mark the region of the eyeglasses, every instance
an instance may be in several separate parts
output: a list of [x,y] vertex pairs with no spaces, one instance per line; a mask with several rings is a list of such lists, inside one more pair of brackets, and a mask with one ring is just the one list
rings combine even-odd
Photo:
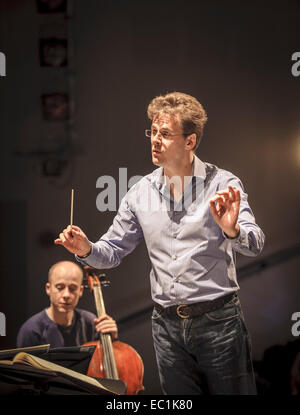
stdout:
[[157,135],[158,132],[159,134],[159,135],[165,139],[170,139],[172,137],[181,135],[186,136],[190,134],[179,133],[181,134],[170,134],[170,133],[165,131],[161,132],[159,132],[156,130],[146,129],[145,132],[145,136],[150,138]]

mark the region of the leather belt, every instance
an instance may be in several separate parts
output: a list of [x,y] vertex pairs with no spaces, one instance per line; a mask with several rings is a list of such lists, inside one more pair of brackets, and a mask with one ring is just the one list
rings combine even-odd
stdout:
[[154,307],[158,313],[165,313],[169,315],[176,315],[182,318],[186,318],[198,316],[202,314],[216,310],[220,308],[235,297],[237,298],[237,293],[233,293],[228,295],[218,298],[214,300],[195,303],[189,304],[180,304],[164,308],[160,305],[155,302]]

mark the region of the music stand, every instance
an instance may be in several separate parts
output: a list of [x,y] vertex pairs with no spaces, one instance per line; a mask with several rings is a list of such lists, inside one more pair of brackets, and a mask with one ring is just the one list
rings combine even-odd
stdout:
[[[58,395],[64,395],[69,394],[74,395],[122,395],[126,393],[126,383],[120,380],[95,378],[99,382],[99,387],[90,384],[65,374],[28,366],[18,363],[10,364],[10,362],[0,362],[0,395]],[[0,361],[7,360],[12,361],[15,355],[20,352],[26,352],[48,361],[64,367],[73,371],[86,375],[96,345],[86,346],[64,347],[50,349],[50,344],[38,346],[21,348],[0,351]]]
[[0,396],[22,395],[115,395],[124,394],[123,390],[127,388],[123,381],[115,380],[109,380],[109,382],[105,379],[96,379],[99,383],[99,388],[93,385],[70,377],[65,374],[28,366],[17,363],[10,365],[6,365],[0,362]]
[[94,345],[92,346],[81,346],[67,347],[51,348],[45,353],[40,355],[40,357],[46,360],[60,365],[86,375],[88,370],[88,368],[96,346]]

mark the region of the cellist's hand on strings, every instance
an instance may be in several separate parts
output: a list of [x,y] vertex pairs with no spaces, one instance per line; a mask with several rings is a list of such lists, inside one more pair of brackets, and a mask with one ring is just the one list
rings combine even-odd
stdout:
[[70,225],[60,233],[58,238],[54,241],[55,244],[64,246],[68,251],[79,256],[84,256],[88,255],[91,251],[91,244],[84,232],[77,226],[73,225]]
[[96,331],[100,333],[110,333],[112,338],[112,340],[117,340],[118,336],[118,329],[115,320],[111,317],[106,314],[105,314],[100,317],[94,319],[94,322],[96,326]]

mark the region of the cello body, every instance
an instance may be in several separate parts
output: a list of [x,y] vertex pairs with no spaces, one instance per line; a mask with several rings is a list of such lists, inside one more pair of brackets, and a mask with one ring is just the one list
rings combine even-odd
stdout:
[[[112,342],[114,357],[118,372],[119,379],[125,382],[127,386],[126,394],[131,395],[139,394],[139,391],[144,390],[143,382],[144,370],[143,362],[140,356],[133,347],[117,340]],[[107,378],[104,367],[103,350],[100,342],[90,342],[83,344],[87,346],[96,345],[96,348],[92,357],[88,370],[87,375],[92,377]]]
[[[84,346],[96,345],[88,370],[87,375],[96,378],[103,378],[121,380],[127,384],[126,394],[131,395],[138,394],[139,391],[144,390],[143,382],[144,370],[143,362],[140,356],[134,348],[125,343],[118,341],[112,341],[110,333],[100,333],[101,343],[98,341],[86,342]],[[94,295],[97,312],[98,317],[106,313],[101,287],[100,279],[105,274],[98,275],[99,271],[91,267],[85,266],[86,274],[89,286]],[[108,281],[102,281],[102,283],[107,285]]]

